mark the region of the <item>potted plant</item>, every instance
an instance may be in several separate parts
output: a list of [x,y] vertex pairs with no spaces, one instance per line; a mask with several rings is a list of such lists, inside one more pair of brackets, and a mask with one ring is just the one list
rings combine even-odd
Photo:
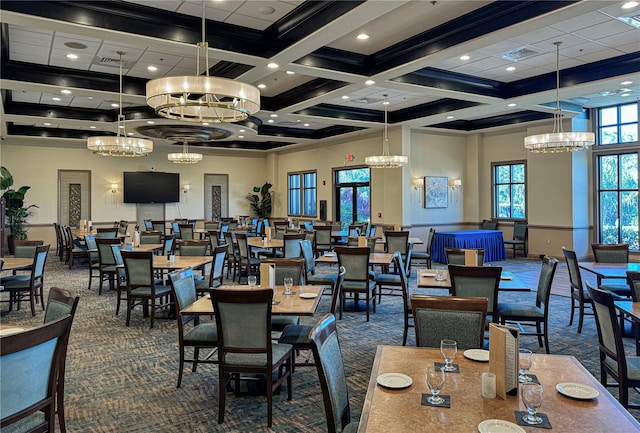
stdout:
[[[268,190],[273,186],[267,182],[261,187],[254,186],[252,193],[247,194],[247,198],[253,211],[258,218],[267,218],[271,214],[273,193]],[[256,195],[260,192],[260,196]]]
[[26,192],[30,189],[30,186],[23,186],[15,190],[11,188],[14,182],[11,173],[3,165],[0,169],[0,188],[3,192],[2,196],[5,201],[5,214],[6,218],[5,225],[9,228],[8,239],[9,252],[13,255],[13,240],[22,240],[27,239],[27,232],[24,226],[26,220],[31,214],[30,209],[39,207],[34,204],[24,207],[24,200]]

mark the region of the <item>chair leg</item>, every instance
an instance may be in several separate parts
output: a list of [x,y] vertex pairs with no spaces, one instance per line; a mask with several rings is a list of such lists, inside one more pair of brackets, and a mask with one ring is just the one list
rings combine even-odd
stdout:
[[273,372],[271,372],[266,375],[267,381],[267,388],[266,386],[267,396],[268,416],[267,425],[270,429],[272,426],[272,415],[273,417],[272,411],[273,389]]
[[30,304],[32,315],[33,316],[35,316],[35,301],[37,294],[32,290],[30,293]]
[[571,291],[571,306],[570,319],[569,326],[572,326],[574,317],[575,305],[575,300],[573,297],[573,288]]
[[218,423],[221,424],[224,420],[224,414],[226,401],[225,400],[226,396],[227,380],[223,370],[219,367],[219,404]]
[[584,315],[584,303],[582,302],[581,301],[579,307],[579,311],[578,326],[577,333],[581,333],[583,323]]

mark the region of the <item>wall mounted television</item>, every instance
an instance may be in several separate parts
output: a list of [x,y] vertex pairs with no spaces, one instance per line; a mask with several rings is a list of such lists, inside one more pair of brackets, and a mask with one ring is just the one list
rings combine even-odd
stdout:
[[159,203],[180,202],[180,182],[179,173],[155,172],[124,172],[123,185],[124,199],[124,203]]

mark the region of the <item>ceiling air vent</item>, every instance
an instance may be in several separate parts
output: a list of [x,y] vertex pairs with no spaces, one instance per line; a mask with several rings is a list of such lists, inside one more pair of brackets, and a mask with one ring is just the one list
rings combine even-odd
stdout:
[[[117,58],[101,57],[103,58],[99,58],[97,64],[99,64],[105,66],[109,66],[118,67],[119,65],[120,60],[121,59]],[[122,67],[126,69],[129,62],[129,61],[125,60],[122,60]]]
[[384,99],[372,98],[368,98],[364,97],[366,98],[362,98],[354,100],[355,103],[371,105],[369,104],[378,104],[384,101]]
[[625,16],[618,17],[617,19],[635,28],[640,29],[640,15],[636,12]]
[[541,53],[535,50],[530,47],[525,46],[519,48],[502,53],[500,57],[506,60],[517,62],[530,57],[540,54]]

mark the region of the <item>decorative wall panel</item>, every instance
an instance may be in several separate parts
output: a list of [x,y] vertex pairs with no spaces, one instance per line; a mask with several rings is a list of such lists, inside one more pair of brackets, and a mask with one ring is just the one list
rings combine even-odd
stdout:
[[69,226],[77,227],[81,218],[82,189],[81,184],[77,183],[69,183],[69,201],[68,205],[69,217],[68,215],[69,222]]

